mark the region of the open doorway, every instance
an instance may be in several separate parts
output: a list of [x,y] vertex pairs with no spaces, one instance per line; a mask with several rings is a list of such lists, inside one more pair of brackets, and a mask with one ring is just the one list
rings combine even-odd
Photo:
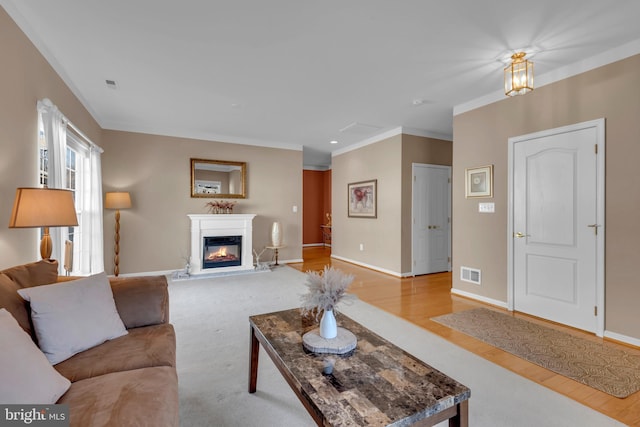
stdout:
[[331,212],[331,170],[313,170],[303,169],[303,247],[320,246],[330,248],[332,239]]

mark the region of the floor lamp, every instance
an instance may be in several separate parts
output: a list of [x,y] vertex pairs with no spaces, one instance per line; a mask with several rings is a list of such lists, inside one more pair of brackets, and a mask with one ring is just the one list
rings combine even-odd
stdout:
[[127,209],[131,207],[131,203],[130,194],[127,192],[107,192],[105,199],[105,208],[110,209],[115,209],[115,242],[114,249],[115,253],[114,258],[114,274],[117,278],[119,274],[119,260],[120,222],[120,209]]
[[72,226],[78,225],[73,195],[72,191],[60,189],[40,188],[17,188],[9,228],[43,228],[42,239],[40,245],[40,252],[42,259],[50,259],[52,252],[52,242],[49,232],[49,227]]

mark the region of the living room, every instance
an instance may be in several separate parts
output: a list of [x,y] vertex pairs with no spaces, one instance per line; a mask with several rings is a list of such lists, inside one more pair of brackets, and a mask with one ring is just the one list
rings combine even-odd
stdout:
[[[482,270],[484,284],[480,287],[463,282],[454,273],[453,288],[495,302],[506,303],[508,294],[506,257],[507,243],[507,142],[508,137],[602,117],[606,118],[607,154],[606,189],[632,188],[636,178],[630,173],[638,125],[634,117],[638,107],[628,88],[635,87],[637,77],[633,70],[638,57],[630,54],[633,44],[606,53],[601,63],[621,55],[627,58],[539,88],[526,97],[515,97],[466,111],[460,106],[454,117],[455,144],[439,139],[409,136],[400,129],[380,142],[335,156],[332,167],[333,211],[345,212],[345,198],[339,196],[349,182],[362,180],[364,169],[380,171],[380,209],[385,209],[376,222],[354,221],[340,215],[333,217],[333,255],[401,275],[410,271],[409,241],[410,211],[405,205],[410,189],[406,172],[412,160],[402,153],[409,146],[420,144],[434,148],[423,148],[423,163],[450,164],[451,160],[438,146],[453,145],[453,242],[489,242],[492,250],[477,250],[476,245],[453,244],[452,270],[468,265]],[[130,191],[135,207],[123,215],[120,269],[122,273],[168,271],[182,268],[188,252],[188,213],[207,213],[203,201],[189,197],[189,161],[190,157],[246,161],[248,165],[249,198],[238,202],[236,212],[259,213],[255,220],[254,247],[261,248],[268,244],[270,224],[282,221],[286,243],[280,259],[293,261],[302,259],[302,214],[292,209],[302,206],[303,149],[276,148],[102,129],[10,17],[3,13],[3,51],[13,53],[4,71],[2,112],[4,157],[2,199],[12,200],[16,187],[34,185],[36,163],[31,160],[36,150],[30,143],[37,127],[36,100],[50,97],[67,117],[105,151],[103,155],[103,191]],[[607,226],[606,265],[606,329],[618,339],[637,346],[640,336],[632,302],[640,295],[632,280],[639,248],[633,243],[638,227],[633,217],[635,198],[624,191],[608,191],[606,198]],[[475,199],[464,198],[464,169],[480,164],[494,164],[494,200],[497,208],[495,215],[478,215]],[[0,229],[4,267],[32,261],[36,254],[33,240],[27,237],[36,231]],[[105,266],[110,266],[113,240],[104,238]],[[105,237],[113,229],[113,216],[104,215]],[[369,251],[360,252],[352,236],[357,236]],[[400,185],[402,192],[384,190]],[[7,223],[10,212],[1,212]],[[152,252],[145,248],[163,248]]]
[[[452,202],[452,285],[455,293],[505,307],[509,301],[508,242],[508,138],[601,118],[606,119],[606,258],[604,265],[604,336],[636,346],[640,345],[640,328],[634,303],[640,296],[640,289],[633,283],[640,250],[634,241],[640,229],[634,215],[639,199],[633,190],[640,181],[633,164],[640,153],[637,137],[640,132],[640,104],[636,89],[640,83],[640,47],[636,41],[585,60],[584,69],[577,73],[565,66],[564,77],[547,84],[540,80],[535,90],[527,96],[499,99],[483,104],[460,104],[454,109],[452,139],[413,134],[411,129],[401,129],[370,139],[367,145],[333,155],[332,166],[333,213],[347,212],[345,192],[348,183],[376,177],[379,181],[379,218],[375,221],[352,221],[345,215],[333,214],[332,253],[341,258],[401,277],[411,272],[410,241],[411,212],[407,205],[410,195],[410,166],[412,161],[452,166],[453,185]],[[36,186],[37,172],[35,137],[37,130],[36,102],[47,97],[94,142],[103,148],[103,191],[129,191],[133,198],[133,208],[123,213],[121,222],[120,269],[122,275],[171,272],[182,268],[189,249],[189,214],[206,213],[205,200],[189,197],[190,158],[202,158],[248,162],[248,199],[238,200],[234,212],[255,214],[253,247],[260,248],[269,245],[271,223],[281,221],[286,245],[279,254],[284,263],[302,260],[302,172],[305,166],[302,147],[254,145],[249,137],[244,144],[142,131],[112,130],[102,128],[92,114],[4,9],[0,11],[0,50],[5,58],[0,85],[0,148],[3,154],[0,164],[0,196],[4,202],[0,218],[7,225],[16,187]],[[36,230],[17,230],[0,228],[1,269],[37,260],[38,256]],[[465,169],[481,165],[493,165],[495,214],[478,214],[478,200],[465,197]],[[110,211],[104,211],[104,237],[105,270],[112,268],[114,219]],[[482,269],[482,287],[460,280],[458,273],[463,265]],[[166,100],[167,121],[176,102]],[[107,88],[104,97],[115,96]],[[361,242],[368,251],[358,249]],[[415,154],[418,145],[423,152]]]

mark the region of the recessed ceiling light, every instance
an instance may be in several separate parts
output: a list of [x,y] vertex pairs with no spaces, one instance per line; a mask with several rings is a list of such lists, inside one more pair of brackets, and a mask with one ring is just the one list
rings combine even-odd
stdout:
[[332,144],[338,144],[338,141],[337,140],[333,140],[329,142]]

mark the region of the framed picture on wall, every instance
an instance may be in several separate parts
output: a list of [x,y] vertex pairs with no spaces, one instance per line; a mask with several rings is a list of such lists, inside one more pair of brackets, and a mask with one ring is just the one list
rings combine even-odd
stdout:
[[348,183],[348,217],[373,218],[377,218],[377,180]]
[[465,172],[466,177],[465,184],[466,191],[465,195],[467,198],[476,197],[493,197],[493,165],[492,165],[473,168],[467,168]]

